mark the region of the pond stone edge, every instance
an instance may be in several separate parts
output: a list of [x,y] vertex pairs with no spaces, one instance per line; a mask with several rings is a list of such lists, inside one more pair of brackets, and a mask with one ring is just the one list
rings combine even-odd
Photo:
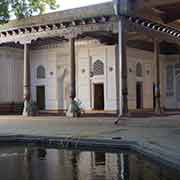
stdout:
[[141,154],[150,160],[161,164],[167,167],[170,167],[176,169],[180,172],[180,154],[175,154],[171,152],[152,144],[145,142],[140,142],[127,140],[117,139],[119,140],[111,139],[94,139],[84,138],[62,137],[40,136],[22,135],[1,135],[0,138],[0,145],[14,145],[39,146],[43,146],[51,148],[75,149],[78,150],[99,150],[108,152],[131,151],[136,152]]

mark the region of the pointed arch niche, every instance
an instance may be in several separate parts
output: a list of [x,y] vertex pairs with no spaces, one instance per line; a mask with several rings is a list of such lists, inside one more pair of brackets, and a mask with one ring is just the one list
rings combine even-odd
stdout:
[[45,79],[46,78],[46,74],[45,67],[41,65],[40,64],[37,68],[36,77],[38,79]]
[[100,75],[104,75],[104,63],[100,60],[99,59],[95,61],[93,65],[93,71],[95,76]]
[[143,76],[143,72],[142,65],[139,61],[136,65],[136,76],[138,77],[142,77]]

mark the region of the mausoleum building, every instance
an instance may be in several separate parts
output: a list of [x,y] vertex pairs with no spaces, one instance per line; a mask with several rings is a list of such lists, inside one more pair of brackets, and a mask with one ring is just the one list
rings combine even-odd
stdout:
[[180,31],[176,26],[168,24],[152,15],[140,13],[134,14],[120,14],[117,9],[121,4],[111,2],[101,4],[46,14],[13,21],[0,26],[0,104],[9,104],[13,102],[21,102],[25,101],[25,108],[30,99],[36,102],[40,110],[56,111],[61,110],[66,111],[72,98],[80,99],[85,110],[90,111],[97,110],[124,113],[128,111],[149,111],[171,109],[180,109],[180,56],[179,45]]

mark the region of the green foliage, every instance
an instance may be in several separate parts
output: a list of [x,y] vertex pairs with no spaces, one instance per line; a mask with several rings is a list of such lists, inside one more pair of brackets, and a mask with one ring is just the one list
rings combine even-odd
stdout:
[[72,102],[71,107],[72,105],[71,109],[72,108],[71,110],[74,114],[75,117],[79,117],[83,114],[85,114],[85,112],[83,108],[82,103],[79,99],[75,98]]
[[7,22],[10,16],[9,13],[10,13],[9,10],[9,5],[7,0],[1,0],[0,3],[0,23],[5,22]]
[[53,10],[58,8],[58,6],[56,0],[0,0],[0,23],[8,21],[10,17],[10,15],[12,15],[18,18],[21,18],[29,16],[36,14],[41,14],[45,13],[48,9],[53,9]]
[[33,116],[37,114],[38,110],[37,103],[31,100],[28,105],[28,112],[31,113],[29,114]]

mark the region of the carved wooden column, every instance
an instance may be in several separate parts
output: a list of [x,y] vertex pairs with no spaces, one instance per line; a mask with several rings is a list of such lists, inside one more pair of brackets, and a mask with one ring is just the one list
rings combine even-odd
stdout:
[[28,109],[30,98],[30,59],[29,44],[24,44],[24,92],[23,90],[24,96],[24,105],[23,114],[24,116],[28,116],[29,114],[29,107]]
[[71,65],[70,63],[71,71],[71,87],[70,87],[71,89],[70,93],[70,97],[73,101],[76,95],[76,83],[75,78],[76,80],[75,75],[76,77],[75,68],[76,68],[75,61],[75,38],[70,38],[69,43],[70,41],[70,61]]
[[160,101],[160,69],[159,54],[160,52],[159,43],[157,39],[154,39],[154,53],[155,69],[155,74],[156,72],[155,77],[155,112],[161,113],[159,112],[161,112]]
[[119,17],[119,26],[118,24],[119,30],[118,47],[118,51],[117,66],[118,70],[117,71],[116,83],[117,91],[119,91],[119,93],[117,93],[117,98],[119,101],[119,117],[127,115],[128,111],[128,92],[127,75],[127,64],[126,47],[126,35],[125,28],[126,30],[125,24],[125,20],[123,17]]
[[76,69],[75,60],[75,39],[76,38],[72,37],[70,38],[69,39],[70,55],[70,69],[71,67],[70,74],[70,104],[66,115],[70,117],[74,117],[75,115],[74,99],[76,96],[76,71],[75,67]]

